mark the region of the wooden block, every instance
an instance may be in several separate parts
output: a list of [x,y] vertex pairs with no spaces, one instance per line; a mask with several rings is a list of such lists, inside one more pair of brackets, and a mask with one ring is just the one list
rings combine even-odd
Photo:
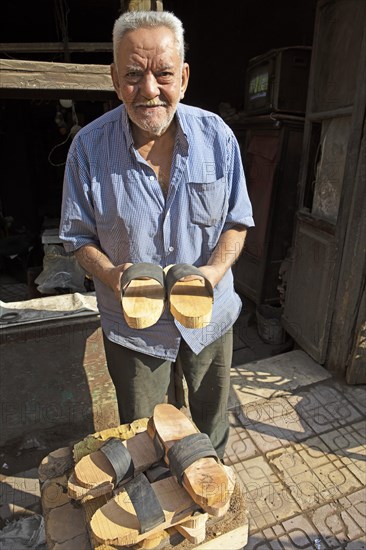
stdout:
[[205,540],[206,532],[205,526],[204,526],[197,528],[192,528],[186,527],[183,525],[176,525],[175,528],[181,535],[183,535],[186,540],[195,545],[200,543],[204,541]]
[[41,496],[42,510],[44,515],[48,514],[50,510],[64,505],[69,502],[69,498],[65,489],[67,485],[67,476],[65,475],[48,479],[42,484],[41,491]]
[[52,452],[43,459],[38,469],[38,473],[39,479],[41,483],[48,479],[60,476],[73,467],[73,461],[72,452],[70,447],[63,447]]

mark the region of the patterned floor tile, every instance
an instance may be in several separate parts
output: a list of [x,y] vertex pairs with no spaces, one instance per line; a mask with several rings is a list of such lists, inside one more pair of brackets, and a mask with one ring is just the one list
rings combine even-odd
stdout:
[[259,532],[253,535],[249,535],[248,541],[245,547],[245,550],[283,550],[283,546],[277,541],[277,537],[271,529],[267,529],[263,532]]
[[226,447],[225,458],[225,464],[231,465],[256,456],[259,454],[259,451],[248,434],[244,428],[231,426],[229,436],[228,442]]
[[249,536],[248,543],[245,547],[245,550],[294,550],[298,549],[305,550],[323,550],[328,548],[323,538],[317,530],[310,523],[308,519],[303,516],[297,516],[293,518],[275,526],[266,529],[253,535]]
[[281,448],[286,447],[290,445],[290,441],[286,432],[278,427],[269,425],[263,426],[263,424],[256,423],[251,425],[247,426],[247,431],[248,433],[262,453],[265,454],[270,451]]
[[334,382],[333,385],[346,396],[346,398],[366,417],[366,385],[355,386],[348,385],[345,383],[338,382]]
[[354,541],[353,541],[345,546],[344,549],[345,550],[366,550],[366,536],[364,536],[359,539]]
[[262,453],[288,446],[293,441],[301,441],[306,439],[313,435],[313,431],[299,416],[294,408],[283,398],[277,398],[245,405],[240,408],[238,414],[238,419],[247,430],[249,434]]
[[263,400],[251,403],[241,406],[238,410],[238,418],[244,426],[247,424],[255,422],[261,422],[266,423],[282,416],[287,416],[291,421],[291,416],[295,422],[299,418],[295,410],[285,398],[273,398],[268,400]]
[[362,536],[362,530],[345,509],[344,511],[338,502],[323,505],[310,514],[313,523],[322,534],[327,544],[331,548],[336,548],[344,545]]
[[233,467],[236,472],[244,491],[249,513],[249,524],[251,533],[275,524],[296,514],[300,511],[294,500],[279,480],[272,469],[266,462],[262,456],[247,460],[240,464],[235,464]]
[[281,526],[275,526],[273,529],[277,536],[278,540],[284,549],[293,550],[297,549],[306,550],[321,550],[325,547],[323,538],[306,517],[300,515],[283,522]]
[[302,510],[308,510],[339,498],[344,495],[360,489],[361,484],[338,458],[324,443],[320,438],[312,438],[305,443],[295,445],[294,447],[271,452],[267,454],[268,461],[274,468]]
[[361,529],[364,535],[366,535],[366,487],[363,487],[361,490],[354,493],[345,497],[339,499],[339,504],[353,519]]
[[350,426],[344,427],[334,431],[323,434],[320,437],[327,445],[334,452],[353,474],[362,484],[366,484],[366,438],[365,436],[366,426],[365,422],[360,422]]
[[323,433],[330,430],[362,419],[362,414],[352,406],[340,391],[324,383],[316,387],[298,392],[294,395],[287,398],[289,402],[294,408],[302,419],[318,434]]

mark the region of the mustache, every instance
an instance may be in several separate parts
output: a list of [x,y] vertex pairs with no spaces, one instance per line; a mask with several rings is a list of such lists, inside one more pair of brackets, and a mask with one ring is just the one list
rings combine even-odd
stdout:
[[141,107],[160,106],[167,106],[167,103],[163,101],[156,99],[152,99],[145,102],[140,102],[134,105],[137,107]]

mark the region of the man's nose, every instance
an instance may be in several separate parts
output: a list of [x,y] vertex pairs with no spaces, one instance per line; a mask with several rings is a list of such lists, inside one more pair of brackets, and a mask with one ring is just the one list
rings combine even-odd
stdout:
[[145,74],[141,82],[140,83],[140,89],[142,94],[145,98],[150,99],[155,98],[158,94],[159,96],[159,87],[157,81],[155,77],[152,73],[148,73],[146,74]]

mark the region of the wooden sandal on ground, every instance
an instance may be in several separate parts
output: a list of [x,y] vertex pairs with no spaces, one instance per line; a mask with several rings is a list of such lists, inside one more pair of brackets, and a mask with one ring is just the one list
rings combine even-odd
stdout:
[[90,528],[95,538],[100,542],[117,546],[126,546],[135,544],[165,529],[187,521],[198,508],[197,504],[192,500],[186,490],[179,485],[173,477],[166,478],[151,485],[144,474],[140,474],[121,488],[118,494],[95,512],[90,522]]
[[68,493],[70,497],[76,500],[84,499],[85,497],[94,498],[111,492],[118,485],[126,482],[143,471],[158,463],[162,457],[163,453],[158,454],[149,435],[145,431],[135,435],[126,441],[116,438],[110,438],[97,450],[81,458],[74,468],[74,472],[70,477],[68,483]]
[[142,263],[134,264],[124,271],[121,278],[121,304],[125,320],[129,327],[139,329],[150,327],[158,321],[165,307],[165,288],[164,271],[159,265],[144,262]]
[[[213,294],[213,289],[211,284],[199,269],[189,264],[177,264],[166,269],[166,281],[167,297],[172,315],[186,328],[203,328],[210,322],[212,314]],[[189,280],[180,280],[188,276]]]
[[157,449],[160,445],[164,452],[164,458],[172,473],[180,484],[184,487],[194,501],[211,515],[222,516],[227,512],[230,502],[230,498],[235,482],[232,475],[228,475],[228,469],[222,465],[207,435],[199,432],[189,418],[175,407],[169,404],[159,404],[154,409],[154,413],[148,424],[148,433],[154,440],[154,444]]

